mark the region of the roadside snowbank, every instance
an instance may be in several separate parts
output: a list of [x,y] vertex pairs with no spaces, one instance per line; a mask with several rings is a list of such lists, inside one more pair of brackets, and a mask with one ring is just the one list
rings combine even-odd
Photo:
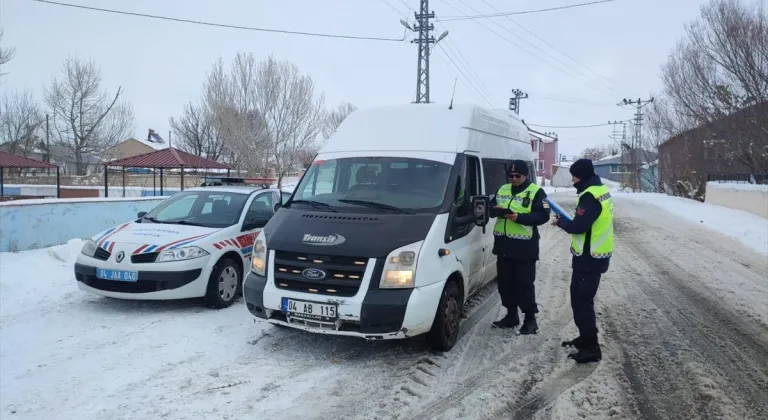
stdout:
[[692,222],[700,224],[719,233],[738,240],[743,244],[762,254],[768,255],[768,220],[745,211],[699,202],[694,200],[655,193],[632,193],[612,192],[613,196],[620,199],[639,200],[655,205],[675,215]]

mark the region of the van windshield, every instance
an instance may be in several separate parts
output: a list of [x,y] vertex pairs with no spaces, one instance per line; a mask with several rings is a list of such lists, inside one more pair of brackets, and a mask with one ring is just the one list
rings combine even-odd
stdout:
[[315,161],[310,167],[300,183],[297,187],[290,206],[303,204],[320,209],[325,208],[330,210],[350,212],[394,212],[405,213],[437,211],[442,205],[451,171],[452,165],[429,160],[399,157],[352,157]]

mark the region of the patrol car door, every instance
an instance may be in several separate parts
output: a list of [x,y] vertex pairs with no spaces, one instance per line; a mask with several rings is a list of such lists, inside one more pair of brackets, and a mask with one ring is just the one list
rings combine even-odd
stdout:
[[247,205],[244,216],[241,223],[241,233],[236,239],[240,247],[242,255],[246,263],[250,262],[252,247],[258,232],[261,231],[274,214],[275,205],[278,201],[278,195],[272,191],[265,191],[255,195]]
[[[484,256],[485,249],[482,228],[473,223],[461,225],[453,223],[450,234],[452,244],[451,249],[461,263],[467,276],[468,295],[472,293],[479,287],[483,280]],[[454,220],[471,213],[471,197],[482,194],[482,171],[480,159],[472,154],[465,154],[464,167],[457,185],[455,196]]]

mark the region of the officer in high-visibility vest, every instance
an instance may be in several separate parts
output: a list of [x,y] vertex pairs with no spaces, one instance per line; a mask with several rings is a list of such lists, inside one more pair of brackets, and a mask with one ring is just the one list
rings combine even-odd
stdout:
[[526,161],[514,160],[507,169],[508,183],[501,186],[496,195],[491,201],[491,218],[497,218],[494,227],[494,243],[493,252],[497,257],[497,282],[502,304],[508,310],[505,317],[492,324],[501,328],[514,328],[520,325],[518,310],[526,315],[519,333],[525,335],[538,333],[536,318],[538,310],[535,298],[535,288],[536,264],[539,257],[539,241],[540,237],[537,227],[549,221],[550,211],[544,190],[528,179],[529,169]]
[[602,184],[600,177],[595,174],[592,161],[588,159],[578,159],[570,168],[573,183],[579,195],[578,203],[572,221],[555,216],[553,223],[571,235],[572,272],[570,291],[574,320],[579,332],[579,337],[562,343],[563,347],[574,347],[578,350],[568,356],[578,363],[596,362],[602,359],[601,350],[598,341],[594,300],[602,274],[607,272],[614,247],[613,228],[614,205],[607,187]]

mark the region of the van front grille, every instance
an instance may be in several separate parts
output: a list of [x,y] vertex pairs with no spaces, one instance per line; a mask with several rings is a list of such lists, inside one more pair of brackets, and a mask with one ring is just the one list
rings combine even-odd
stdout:
[[299,253],[284,251],[275,251],[275,266],[274,270],[275,284],[280,289],[325,295],[350,297],[356,295],[361,285],[367,264],[367,258],[345,257]]

